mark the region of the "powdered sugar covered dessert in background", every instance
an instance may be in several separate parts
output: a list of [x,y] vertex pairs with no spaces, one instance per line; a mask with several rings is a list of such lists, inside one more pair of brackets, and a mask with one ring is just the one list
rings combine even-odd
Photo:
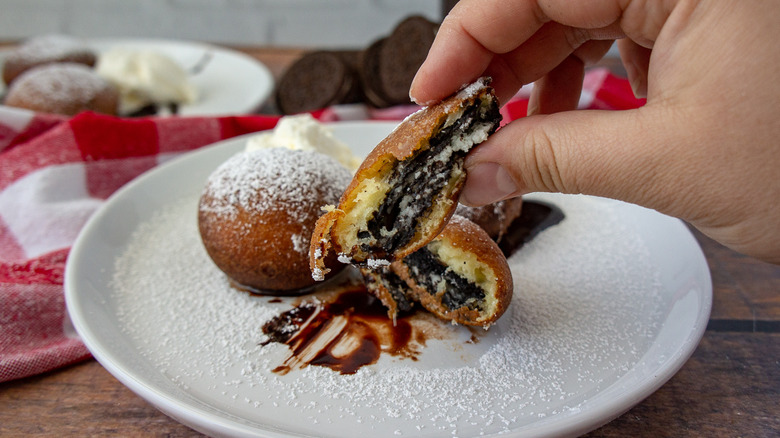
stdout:
[[95,74],[91,68],[79,63],[51,63],[29,69],[16,78],[9,88],[3,102],[6,105],[40,112],[60,114],[71,116],[86,110],[113,115],[117,114],[118,98],[117,90],[110,84]]
[[2,65],[3,81],[8,85],[24,72],[32,68],[46,64],[67,62],[83,64],[90,67],[94,66],[96,59],[96,54],[80,39],[66,35],[52,34],[37,36],[29,39],[7,53]]
[[150,105],[162,108],[166,106],[193,103],[198,99],[198,92],[191,82],[188,73],[170,57],[153,50],[142,50],[123,47],[116,47],[100,54],[96,67],[98,74],[116,86],[120,92],[120,113],[124,115],[132,114]]
[[312,239],[310,253],[313,276],[320,279],[327,269],[324,263],[330,253],[340,254],[339,260],[361,264],[373,264],[402,258],[427,244],[442,230],[458,205],[457,199],[466,177],[463,165],[466,155],[470,149],[488,138],[498,127],[501,120],[497,100],[487,78],[482,78],[438,104],[426,107],[408,117],[389,135],[376,146],[361,165],[337,206],[319,219]]
[[347,145],[334,137],[331,129],[317,120],[309,114],[298,115],[282,117],[274,129],[254,135],[247,142],[246,151],[271,148],[285,148],[293,150],[306,150],[315,151],[332,157],[351,170],[356,170],[362,160],[355,156]]
[[[198,226],[203,243],[212,260],[237,286],[266,294],[294,295],[306,292],[314,283],[308,265],[308,244],[322,206],[335,203],[350,179],[350,171],[332,158],[314,151],[271,148],[239,153],[226,161],[211,174],[201,196],[198,209]],[[337,263],[331,263],[335,273],[341,265]]]

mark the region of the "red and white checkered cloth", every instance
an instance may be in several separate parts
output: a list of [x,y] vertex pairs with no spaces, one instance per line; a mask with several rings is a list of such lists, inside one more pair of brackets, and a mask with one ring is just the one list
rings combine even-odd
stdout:
[[[63,289],[63,273],[69,250],[84,223],[116,189],[172,155],[187,152],[229,137],[272,128],[279,118],[271,116],[181,117],[124,119],[88,113],[69,118],[0,107],[0,382],[37,374],[88,358],[90,354],[70,325],[65,308]],[[599,109],[625,109],[638,107],[643,102],[634,98],[626,81],[603,70],[594,70],[587,74],[580,107]],[[374,110],[358,105],[327,108],[315,115],[324,121],[368,119],[399,120],[418,108],[413,106]],[[527,96],[521,93],[502,110],[507,121],[524,116],[527,108]]]

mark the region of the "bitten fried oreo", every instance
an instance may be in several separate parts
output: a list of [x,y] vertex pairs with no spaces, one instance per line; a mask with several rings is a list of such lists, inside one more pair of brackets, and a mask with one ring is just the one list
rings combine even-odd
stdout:
[[425,245],[441,231],[457,207],[457,198],[465,181],[466,173],[463,166],[466,155],[471,148],[485,140],[498,128],[501,119],[498,103],[487,78],[482,78],[436,105],[426,107],[408,117],[387,137],[378,144],[361,165],[337,206],[318,219],[310,249],[310,265],[314,279],[321,279],[327,271],[323,260],[332,252],[337,253],[342,262],[375,266],[383,261],[390,261],[404,257]]
[[415,302],[419,302],[425,309],[443,319],[466,325],[487,327],[494,323],[506,310],[511,300],[513,292],[512,276],[506,259],[499,247],[482,228],[465,218],[455,215],[440,234],[424,247],[389,265],[373,270],[363,267],[362,272],[368,289],[388,307],[388,315],[394,319],[398,314],[410,309]]
[[463,163],[469,150],[483,141],[498,128],[501,118],[496,98],[487,78],[482,78],[438,104],[424,108],[408,117],[389,135],[379,143],[363,162],[335,208],[319,219],[312,238],[310,253],[310,264],[314,278],[321,278],[327,271],[323,263],[324,258],[333,250],[343,262],[373,265],[383,260],[389,261],[403,257],[422,247],[440,232],[457,207],[457,199],[466,177]]

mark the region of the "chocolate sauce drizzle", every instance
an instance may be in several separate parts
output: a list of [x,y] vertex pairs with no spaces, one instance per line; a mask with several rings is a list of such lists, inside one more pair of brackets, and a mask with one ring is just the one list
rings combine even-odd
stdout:
[[324,366],[343,374],[354,374],[360,367],[375,363],[382,353],[415,360],[426,341],[425,335],[414,329],[408,317],[399,318],[394,322],[387,317],[387,311],[378,299],[368,293],[363,285],[359,283],[337,293],[333,301],[323,302],[307,301],[275,317],[263,326],[263,332],[269,337],[260,345],[266,345],[273,342],[287,344],[291,350],[290,356],[278,367],[274,369],[275,373],[286,374],[290,371],[308,365]]
[[[354,374],[362,367],[377,362],[383,353],[405,359],[416,360],[429,339],[435,338],[436,334],[418,328],[414,322],[418,312],[407,312],[393,320],[387,317],[387,310],[380,301],[368,292],[363,284],[345,284],[329,301],[307,300],[270,320],[261,328],[267,337],[261,344],[280,343],[290,346],[290,353],[283,364],[272,370],[280,375],[310,365],[324,366],[342,374]],[[564,217],[563,212],[552,204],[528,201],[523,203],[522,213],[511,225],[499,244],[507,258],[545,229],[562,221]],[[479,333],[473,331],[468,343],[479,342]]]

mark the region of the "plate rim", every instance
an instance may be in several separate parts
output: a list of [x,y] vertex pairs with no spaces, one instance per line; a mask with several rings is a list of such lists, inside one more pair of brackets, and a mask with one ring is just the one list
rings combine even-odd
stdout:
[[[87,317],[80,306],[76,280],[82,262],[76,257],[69,256],[65,271],[64,284],[66,305],[71,321],[82,340],[98,362],[111,374],[136,394],[170,417],[200,432],[239,436],[257,436],[273,438],[298,436],[288,431],[278,430],[274,426],[266,425],[259,429],[250,425],[253,421],[240,422],[217,414],[204,408],[208,403],[198,401],[191,396],[184,400],[174,397],[157,387],[131,368],[115,363],[112,353],[93,337],[93,328],[87,324]],[[508,437],[527,436],[576,435],[593,430],[615,419],[652,394],[678,372],[694,352],[705,332],[712,305],[712,278],[703,251],[692,233],[679,219],[668,218],[676,222],[672,226],[678,229],[681,235],[696,248],[695,269],[704,275],[698,304],[694,327],[680,343],[675,355],[652,369],[652,373],[637,383],[633,390],[621,393],[590,411],[587,419],[577,414],[557,419],[553,418],[515,430],[507,431],[499,435]],[[116,201],[126,196],[147,180],[186,160],[197,160],[200,154],[208,154],[211,148],[238,148],[238,142],[258,133],[251,133],[222,140],[176,157],[161,164],[137,177],[111,195],[89,219],[82,229],[72,247],[70,254],[77,256],[83,252],[91,231]],[[330,124],[345,129],[380,127],[387,130],[399,122],[375,121],[339,122]],[[614,385],[616,381],[598,392],[603,392]],[[635,368],[636,364],[623,375]]]

